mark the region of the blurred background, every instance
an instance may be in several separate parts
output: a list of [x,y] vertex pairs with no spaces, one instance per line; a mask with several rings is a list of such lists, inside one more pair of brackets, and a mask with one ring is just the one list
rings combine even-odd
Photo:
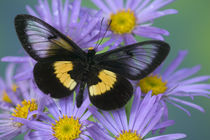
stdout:
[[[184,49],[189,51],[189,53],[184,61],[181,66],[181,68],[186,67],[191,67],[200,64],[202,67],[201,71],[197,74],[201,75],[205,75],[210,74],[210,19],[209,15],[210,11],[209,4],[210,6],[210,1],[202,0],[198,1],[194,0],[189,1],[185,0],[178,0],[173,3],[167,6],[166,8],[173,8],[178,10],[180,12],[176,15],[172,15],[161,18],[155,21],[155,26],[166,29],[172,34],[168,37],[166,37],[166,41],[171,45],[171,51],[169,56],[166,61],[168,63],[175,57],[179,50],[183,50]],[[210,139],[210,100],[204,98],[195,98],[194,102],[202,107],[206,110],[205,114],[191,108],[187,108],[192,112],[192,116],[188,117],[185,113],[179,110],[174,107],[169,105],[169,118],[175,120],[176,124],[173,126],[168,128],[164,134],[172,133],[176,133],[178,132],[188,134],[186,140],[206,140]],[[10,0],[2,0],[0,4],[0,59],[4,56],[13,56],[22,54],[22,48],[18,39],[16,35],[14,26],[13,22],[14,18],[17,14],[27,13],[24,6],[29,5],[33,7],[37,4],[36,0],[31,1],[25,0],[16,0],[18,1]],[[0,62],[0,76],[4,78],[6,63]],[[83,0],[83,5],[90,7],[96,7],[88,0]],[[20,136],[14,139],[17,140],[24,138]]]

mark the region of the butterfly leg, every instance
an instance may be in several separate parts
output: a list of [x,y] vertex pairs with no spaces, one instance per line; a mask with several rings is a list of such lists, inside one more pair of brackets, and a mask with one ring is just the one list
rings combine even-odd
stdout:
[[82,105],[83,99],[83,95],[86,83],[85,81],[82,81],[80,85],[79,92],[76,96],[76,104],[78,108]]

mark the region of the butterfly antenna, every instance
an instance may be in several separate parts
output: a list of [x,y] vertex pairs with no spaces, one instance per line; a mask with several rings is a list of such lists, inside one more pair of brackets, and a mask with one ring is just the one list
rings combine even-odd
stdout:
[[100,36],[102,28],[102,26],[104,18],[102,18],[100,27],[99,34],[96,44],[94,48],[96,48],[98,43],[99,43]]
[[[96,50],[99,46],[103,41],[108,30],[110,26],[112,21],[110,21],[104,34],[103,35],[103,36],[99,43],[97,42]],[[99,35],[100,37],[100,34]]]

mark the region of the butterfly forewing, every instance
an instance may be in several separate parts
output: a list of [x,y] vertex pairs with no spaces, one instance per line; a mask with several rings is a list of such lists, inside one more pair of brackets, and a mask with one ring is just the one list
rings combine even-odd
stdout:
[[102,54],[96,55],[95,60],[97,64],[106,69],[110,70],[119,74],[129,79],[133,80],[137,80],[142,78],[146,76],[153,71],[161,64],[168,54],[170,49],[168,44],[161,41],[146,41],[144,42],[138,43],[112,50]]
[[48,24],[41,20],[35,17],[28,15],[17,15],[15,19],[15,23],[16,31],[21,42],[24,48],[28,53],[31,57],[38,61],[49,60],[55,59],[56,60],[68,58],[69,59],[84,59],[86,53],[81,50],[72,40],[64,35]]

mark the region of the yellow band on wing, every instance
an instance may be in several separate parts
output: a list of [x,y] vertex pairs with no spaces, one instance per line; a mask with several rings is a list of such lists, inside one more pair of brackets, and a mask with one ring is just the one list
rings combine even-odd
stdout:
[[110,71],[106,70],[101,70],[98,75],[98,78],[102,81],[100,82],[99,82],[95,85],[91,85],[89,88],[89,92],[91,96],[95,96],[104,94],[112,89],[117,80],[117,78],[116,74]]
[[55,72],[56,76],[63,85],[64,86],[69,89],[72,90],[74,89],[77,84],[77,82],[73,79],[71,77],[69,73],[69,71],[72,71],[73,69],[73,63],[70,61],[59,61],[55,62],[53,66],[54,66],[54,71],[55,69],[54,74]]

